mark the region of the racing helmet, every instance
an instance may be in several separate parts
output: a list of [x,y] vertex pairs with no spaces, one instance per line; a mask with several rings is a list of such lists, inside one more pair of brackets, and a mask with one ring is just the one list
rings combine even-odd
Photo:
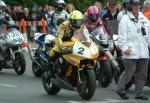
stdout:
[[64,0],[56,0],[55,5],[55,6],[58,11],[62,11],[64,9],[65,5],[65,4]]
[[87,15],[88,19],[92,21],[92,22],[96,22],[98,20],[99,16],[99,9],[95,6],[90,6],[87,11],[88,14]]
[[78,29],[82,26],[83,20],[83,15],[80,11],[76,10],[74,10],[74,11],[70,13],[69,18],[71,24],[74,29]]

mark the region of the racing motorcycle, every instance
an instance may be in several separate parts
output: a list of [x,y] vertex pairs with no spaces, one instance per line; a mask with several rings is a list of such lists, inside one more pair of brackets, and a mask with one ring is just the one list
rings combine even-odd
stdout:
[[24,41],[24,38],[21,32],[14,28],[9,28],[11,29],[8,29],[6,33],[2,34],[0,37],[0,70],[2,70],[4,68],[9,69],[14,68],[15,72],[19,75],[21,75],[25,72],[26,66],[25,58],[22,52],[21,47]]
[[36,33],[35,34],[35,41],[38,45],[37,49],[33,50],[32,49],[31,45],[29,45],[29,54],[32,61],[32,68],[33,74],[37,77],[41,77],[42,74],[44,70],[44,67],[49,63],[50,59],[49,54],[48,54],[51,47],[53,47],[53,42],[55,38],[54,36],[48,34]]
[[62,88],[69,90],[77,91],[82,99],[89,100],[94,95],[96,87],[96,78],[94,70],[95,65],[95,61],[99,54],[98,51],[97,46],[92,42],[90,45],[88,42],[82,43],[76,38],[72,36],[71,41],[67,41],[63,43],[66,48],[66,49],[61,50],[61,51],[55,60],[53,64],[48,66],[46,71],[43,73],[42,78],[43,85],[46,92],[50,95],[56,95],[60,90]]
[[97,32],[93,32],[92,35],[93,40],[95,41],[98,47],[99,51],[99,56],[97,62],[96,69],[95,69],[96,71],[95,72],[100,85],[103,87],[108,87],[111,82],[111,81],[113,77],[113,74],[117,71],[115,70],[119,70],[119,65],[115,59],[112,54],[114,52],[114,48],[113,43],[110,39],[109,41],[107,35],[104,34],[101,29],[102,29],[104,28],[100,28],[96,30],[98,31]]

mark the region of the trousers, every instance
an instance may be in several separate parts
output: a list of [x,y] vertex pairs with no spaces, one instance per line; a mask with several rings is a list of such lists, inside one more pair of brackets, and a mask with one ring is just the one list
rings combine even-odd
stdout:
[[143,90],[146,78],[147,78],[147,73],[148,63],[148,59],[127,59],[123,60],[123,61],[125,68],[125,70],[124,71],[120,77],[119,81],[117,85],[117,91],[124,93],[125,91],[125,86],[128,82],[129,84],[129,82],[134,75],[135,77],[135,92],[136,96],[140,96],[144,95],[143,92]]

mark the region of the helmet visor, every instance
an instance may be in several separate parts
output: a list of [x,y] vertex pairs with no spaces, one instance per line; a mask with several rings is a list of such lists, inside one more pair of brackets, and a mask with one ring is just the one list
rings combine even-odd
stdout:
[[71,22],[72,25],[79,27],[82,25],[83,21],[83,19],[72,19]]
[[99,15],[97,14],[91,14],[90,13],[89,18],[92,22],[96,22],[99,17]]

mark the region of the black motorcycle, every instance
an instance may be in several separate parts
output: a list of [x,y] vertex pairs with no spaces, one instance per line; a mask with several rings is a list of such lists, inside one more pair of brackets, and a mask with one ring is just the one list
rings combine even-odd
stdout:
[[26,63],[25,58],[22,52],[21,48],[23,41],[24,43],[24,38],[21,32],[14,28],[9,29],[6,33],[5,33],[1,35],[0,40],[0,70],[4,69],[2,68],[9,69],[14,68],[15,72],[19,75],[22,75],[25,71],[26,67]]

